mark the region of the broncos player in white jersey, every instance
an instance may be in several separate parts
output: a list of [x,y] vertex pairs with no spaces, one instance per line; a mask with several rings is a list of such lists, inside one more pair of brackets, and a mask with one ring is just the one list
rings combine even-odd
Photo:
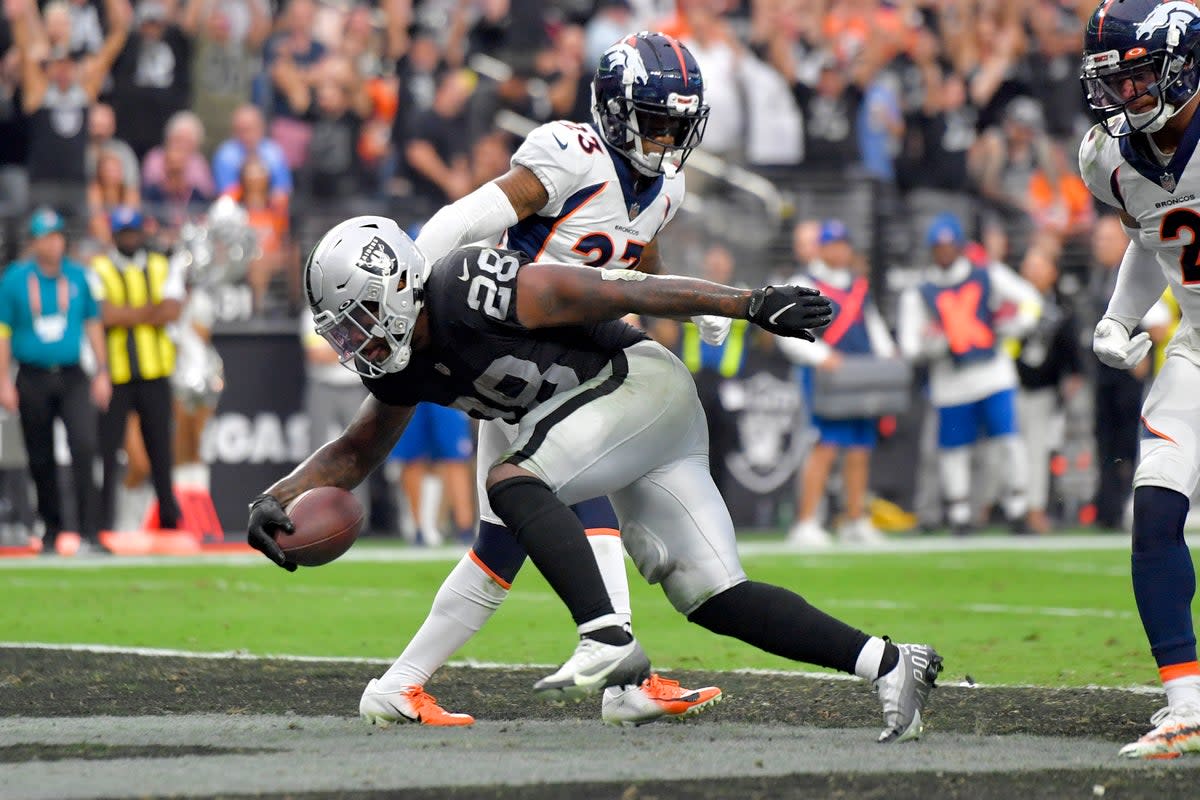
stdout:
[[[422,227],[416,242],[431,264],[462,244],[484,241],[524,253],[533,260],[660,272],[657,236],[679,210],[684,196],[683,163],[702,138],[708,110],[703,101],[704,81],[691,53],[674,39],[658,33],[641,33],[624,38],[605,51],[593,80],[593,124],[554,121],[533,130],[512,158],[510,172],[438,212]],[[405,713],[425,724],[471,724],[469,714],[449,714],[428,700],[420,687],[498,610],[526,556],[489,505],[484,480],[488,466],[508,445],[514,430],[500,422],[481,423],[477,461],[480,531],[476,542],[443,583],[426,620],[394,665],[363,693],[362,712],[374,721],[399,721]],[[662,717],[692,715],[722,699],[718,687],[688,688],[654,674],[642,685],[610,689],[603,698],[602,717],[610,723],[646,723]],[[576,504],[573,509],[583,523],[618,617],[629,628],[631,615],[623,549],[616,517],[607,498],[601,497]],[[729,318],[700,317],[696,321],[707,341],[721,342],[729,330]],[[400,715],[375,709],[398,707]]]
[[1082,78],[1089,104],[1100,121],[1083,139],[1079,157],[1082,176],[1095,196],[1118,211],[1131,240],[1119,269],[1116,288],[1094,334],[1093,349],[1102,362],[1117,368],[1131,369],[1145,357],[1151,345],[1148,333],[1131,334],[1168,285],[1182,310],[1182,321],[1166,350],[1166,359],[1143,404],[1140,457],[1134,479],[1132,582],[1139,613],[1166,692],[1167,705],[1151,718],[1152,730],[1120,751],[1132,758],[1169,758],[1200,750],[1200,673],[1191,611],[1196,578],[1183,527],[1200,472],[1200,350],[1200,157],[1195,154],[1200,137],[1200,9],[1183,0],[1106,0],[1092,15],[1086,28]]
[[[514,425],[512,443],[487,469],[486,490],[490,504],[572,614],[580,637],[573,654],[557,671],[534,684],[535,691],[550,697],[583,697],[607,687],[641,683],[651,664],[614,609],[581,523],[566,504],[607,495],[618,512],[627,549],[646,580],[660,584],[672,605],[693,623],[784,657],[849,672],[874,683],[886,718],[879,742],[899,742],[921,736],[923,708],[941,669],[941,657],[928,645],[890,643],[827,615],[787,589],[748,579],[740,563],[732,520],[709,471],[707,423],[690,373],[676,356],[619,318],[628,313],[668,316],[707,313],[749,320],[771,333],[808,339],[832,318],[831,304],[814,289],[776,285],[749,291],[695,279],[653,277],[637,271],[530,262],[526,254],[477,245],[455,249],[430,269],[423,255],[391,219],[361,216],[338,225],[322,238],[304,266],[304,284],[318,332],[333,346],[343,364],[360,373],[371,394],[346,430],[253,500],[247,540],[281,567],[294,570],[274,537],[293,528],[283,506],[315,485],[354,487],[386,456],[422,400],[459,408],[482,420],[504,420]],[[398,715],[389,694],[367,694],[367,714]]]

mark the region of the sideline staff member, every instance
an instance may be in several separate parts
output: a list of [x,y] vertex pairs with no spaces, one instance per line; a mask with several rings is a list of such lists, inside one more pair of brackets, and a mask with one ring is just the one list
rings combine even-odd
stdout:
[[[107,408],[111,393],[102,329],[84,266],[63,257],[66,247],[62,218],[50,208],[36,211],[29,227],[33,260],[13,263],[0,280],[0,406],[19,415],[30,471],[36,487],[39,514],[45,526],[42,551],[52,553],[62,525],[61,504],[54,453],[54,418],[62,418],[71,455],[76,506],[83,551],[101,552],[98,542],[100,503],[93,475],[98,429],[96,407]],[[97,372],[90,380],[80,365],[82,339],[85,333],[97,360]],[[9,373],[12,360],[20,366],[15,386]]]
[[102,522],[109,528],[115,523],[117,485],[117,453],[124,440],[129,412],[136,411],[150,466],[151,478],[159,505],[159,528],[178,528],[179,512],[173,489],[173,404],[170,378],[175,366],[175,348],[165,326],[179,318],[186,291],[181,269],[170,263],[165,255],[146,249],[142,213],[130,207],[117,207],[109,216],[115,247],[92,261],[96,284],[95,290],[105,328],[113,387],[112,402],[100,422],[100,445],[104,465]]

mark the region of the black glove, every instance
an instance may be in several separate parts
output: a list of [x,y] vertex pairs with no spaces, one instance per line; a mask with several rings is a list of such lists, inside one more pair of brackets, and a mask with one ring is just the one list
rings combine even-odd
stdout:
[[762,287],[753,291],[748,308],[748,319],[765,330],[778,335],[815,341],[811,330],[825,326],[832,320],[832,306],[828,298],[823,296],[815,289],[792,285]]
[[297,565],[287,560],[284,553],[275,540],[273,534],[277,529],[289,534],[294,532],[294,525],[276,498],[266,493],[255,498],[250,504],[247,539],[249,545],[260,551],[276,564],[290,572],[297,570]]

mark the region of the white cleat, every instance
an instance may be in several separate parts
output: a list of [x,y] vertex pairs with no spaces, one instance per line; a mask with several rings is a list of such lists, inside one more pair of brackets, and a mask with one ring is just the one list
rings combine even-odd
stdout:
[[802,548],[819,547],[827,547],[833,544],[833,538],[830,533],[814,521],[799,521],[791,527],[786,541],[789,545]]
[[540,695],[553,699],[578,699],[595,694],[607,687],[641,683],[650,673],[650,661],[635,638],[625,645],[610,645],[588,638],[581,638],[571,658],[555,673],[536,682],[533,689]]
[[378,690],[378,679],[371,679],[360,700],[360,716],[374,725],[385,728],[394,723],[416,723],[432,726],[467,726],[473,724],[474,718],[469,714],[447,712],[420,686],[408,686],[396,692],[383,692]]
[[838,531],[838,540],[842,543],[856,545],[879,545],[886,542],[886,538],[874,527],[869,517],[864,516],[854,520],[848,521],[841,526]]
[[898,742],[919,739],[923,732],[922,711],[935,684],[936,679],[943,667],[943,659],[931,646],[917,644],[898,644],[899,660],[896,666],[885,675],[875,679],[874,684],[883,707],[886,727],[877,740],[882,743]]
[[1188,706],[1176,709],[1166,706],[1155,713],[1151,718],[1151,723],[1155,727],[1136,741],[1122,747],[1119,755],[1130,758],[1155,759],[1173,759],[1190,752],[1200,752],[1200,707]]
[[678,681],[666,679],[657,674],[653,674],[639,685],[611,686],[604,690],[602,709],[602,719],[605,723],[615,725],[642,725],[661,719],[676,721],[698,714],[718,703],[724,698],[718,687],[705,687],[698,689],[689,689],[681,687]]

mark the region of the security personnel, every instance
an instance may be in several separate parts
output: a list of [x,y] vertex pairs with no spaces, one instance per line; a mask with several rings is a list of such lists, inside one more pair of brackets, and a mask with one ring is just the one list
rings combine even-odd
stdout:
[[[49,208],[35,211],[29,227],[33,260],[12,263],[0,280],[0,406],[12,413],[18,412],[30,470],[36,489],[39,515],[44,523],[43,552],[52,555],[63,524],[54,450],[54,420],[62,419],[71,456],[81,552],[105,552],[99,545],[100,503],[93,472],[97,443],[97,408],[107,407],[112,389],[107,372],[107,356],[96,302],[89,288],[86,268],[64,257],[66,243],[62,218]],[[81,366],[82,342],[85,334],[95,355],[96,371],[91,379]],[[20,366],[15,385],[9,372],[13,360]]]
[[123,442],[129,413],[136,410],[150,466],[151,478],[159,505],[159,527],[166,529],[178,527],[179,511],[172,486],[173,448],[172,395],[170,377],[174,369],[175,347],[166,330],[167,324],[179,318],[185,293],[183,271],[163,254],[146,249],[142,214],[131,207],[118,207],[109,215],[115,248],[93,260],[93,281],[107,338],[107,348],[113,386],[112,401],[100,424],[100,444],[104,467],[102,520],[107,527],[113,526],[118,479],[116,455]]

